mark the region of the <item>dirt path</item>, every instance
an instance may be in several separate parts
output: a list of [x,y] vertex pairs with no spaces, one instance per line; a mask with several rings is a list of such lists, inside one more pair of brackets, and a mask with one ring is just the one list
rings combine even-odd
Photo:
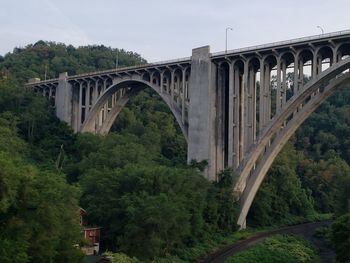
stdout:
[[322,262],[327,263],[331,262],[335,257],[334,252],[326,247],[323,241],[319,239],[314,237],[315,230],[319,227],[327,225],[331,223],[330,221],[324,221],[320,222],[308,223],[287,227],[283,228],[264,233],[259,234],[246,239],[227,246],[220,250],[208,255],[207,257],[197,263],[223,263],[229,257],[239,252],[248,248],[265,240],[267,237],[278,234],[296,234],[304,236],[308,240],[314,243],[319,250],[319,254]]

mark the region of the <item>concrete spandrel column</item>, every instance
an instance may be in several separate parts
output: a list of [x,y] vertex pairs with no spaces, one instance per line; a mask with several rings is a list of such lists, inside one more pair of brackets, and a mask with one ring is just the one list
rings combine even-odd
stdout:
[[269,120],[270,120],[271,112],[271,71],[270,66],[269,64],[265,64],[265,74],[264,81],[265,79],[264,90],[265,88],[264,93],[264,119],[263,117],[264,123],[264,127]]
[[68,74],[69,73],[65,72],[64,73],[60,73],[58,82],[58,86],[56,90],[55,102],[56,108],[56,116],[61,120],[66,122],[70,126],[72,126],[72,122],[71,124],[72,118],[72,87],[70,83],[68,81]]
[[224,116],[223,112],[224,106],[224,91],[225,87],[224,78],[224,70],[221,64],[218,67],[217,73],[218,72],[217,78],[216,89],[216,103],[215,108],[216,106],[215,128],[216,130],[215,135],[216,143],[215,141],[216,147],[216,166],[215,170],[218,171],[225,169],[224,168]]
[[82,96],[83,84],[81,81],[79,84],[79,100],[78,117],[78,123],[77,130],[80,130],[80,127],[82,123]]
[[317,61],[317,74],[320,74],[322,71],[322,57],[319,55],[318,54]]
[[216,180],[215,161],[215,141],[214,139],[215,131],[215,65],[211,62],[210,55],[210,49],[208,45],[197,49],[193,49],[192,54],[191,69],[190,84],[189,95],[190,101],[189,110],[188,147],[188,163],[192,160],[200,161],[207,160],[209,164],[207,169],[204,172],[204,176],[210,180]]
[[97,79],[95,82],[95,86],[93,90],[92,106],[94,105],[98,98],[98,86],[99,82]]
[[299,88],[298,87],[299,78],[299,74],[298,70],[299,68],[298,61],[299,63],[299,58],[298,54],[294,54],[294,76],[293,91],[293,95],[297,93]]
[[276,114],[280,111],[281,107],[282,88],[281,85],[281,59],[279,56],[277,59],[277,79],[276,96]]
[[313,55],[312,66],[312,78],[315,78],[317,75],[317,52],[315,51]]
[[260,59],[260,77],[259,102],[259,130],[260,132],[263,128],[265,123],[264,122],[264,118],[265,114],[264,110],[265,92],[265,82],[264,77],[265,79],[265,71],[264,60],[262,59]]
[[185,121],[185,97],[186,81],[186,69],[183,69],[182,72],[182,92],[181,97],[182,101],[181,105],[182,107],[181,112],[182,110],[182,122],[184,125]]
[[164,72],[163,70],[160,74],[160,93],[163,93],[163,87],[164,83],[163,85],[164,77]]
[[234,112],[233,117],[234,115],[233,132],[233,150],[234,154],[233,158],[234,162],[234,168],[237,168],[239,164],[241,159],[240,150],[240,146],[239,142],[240,138],[240,120],[239,122],[240,116],[240,86],[240,78],[239,71],[238,67],[233,69],[234,73],[234,89],[233,87],[234,93],[234,97],[233,95],[234,103],[233,101]]
[[256,94],[256,73],[254,68],[252,68],[251,71],[251,80],[250,78],[251,84],[250,83],[251,91],[251,122],[252,128],[251,126],[252,136],[251,134],[252,143],[255,143],[256,139],[256,109],[257,111],[256,104],[257,97]]
[[300,59],[299,62],[299,75],[298,84],[299,82],[298,87],[298,93],[301,90],[304,84],[304,64],[302,59]]
[[87,81],[87,84],[85,90],[85,119],[86,119],[88,115],[90,102],[89,103],[90,95],[90,81]]
[[245,61],[244,64],[243,85],[242,93],[241,95],[243,98],[242,112],[242,116],[243,126],[242,125],[243,130],[241,130],[241,146],[243,150],[243,151],[244,156],[248,148],[251,134],[250,119],[250,112],[251,110],[249,100],[250,102],[249,94],[250,96],[249,77],[249,66],[247,61]]
[[234,122],[234,71],[232,62],[230,62],[229,65],[229,85],[228,83],[229,91],[229,96],[228,101],[229,101],[228,105],[229,109],[228,110],[228,166],[234,168],[234,155],[233,157],[234,151],[234,126],[233,128]]
[[286,62],[287,61],[283,60],[282,65],[282,107],[284,106],[286,102],[287,86],[287,69]]
[[175,84],[175,71],[173,70],[171,70],[170,88],[171,103],[174,103],[174,90],[175,86],[174,88]]

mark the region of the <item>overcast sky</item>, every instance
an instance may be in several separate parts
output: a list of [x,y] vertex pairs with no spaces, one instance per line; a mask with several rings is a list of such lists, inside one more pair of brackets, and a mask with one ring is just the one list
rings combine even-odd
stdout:
[[150,62],[172,59],[190,56],[192,48],[210,44],[212,52],[225,50],[225,27],[232,27],[233,31],[228,31],[228,49],[238,48],[311,35],[321,34],[321,30],[316,26],[321,26],[325,32],[330,32],[350,29],[350,0],[248,0],[242,1],[230,0],[103,0],[0,0],[0,54],[4,55],[15,47],[21,47],[39,40],[47,40],[77,45],[99,44],[134,51],[140,54]]

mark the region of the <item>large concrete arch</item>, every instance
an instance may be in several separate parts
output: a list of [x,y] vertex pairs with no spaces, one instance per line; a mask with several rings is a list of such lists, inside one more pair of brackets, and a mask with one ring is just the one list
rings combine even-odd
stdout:
[[[108,87],[95,103],[81,127],[80,132],[92,132],[102,134],[108,133],[113,123],[116,118],[128,101],[131,96],[146,87],[150,88],[156,92],[168,106],[175,118],[186,140],[187,140],[188,134],[187,128],[182,122],[181,114],[181,110],[176,108],[174,104],[168,96],[160,91],[158,86],[146,80],[142,79],[126,79],[117,82]],[[128,88],[129,90],[123,97],[118,100],[116,104],[112,109],[107,118],[103,123],[100,129],[96,131],[95,123],[94,122],[101,109],[112,95],[117,91],[124,88]]]
[[[300,93],[289,101],[281,112],[272,119],[262,132],[258,139],[256,144],[250,149],[250,152],[243,162],[239,179],[235,187],[235,191],[242,193],[240,197],[241,208],[237,223],[244,229],[246,217],[256,194],[267,172],[277,155],[297,129],[310,115],[315,109],[338,89],[346,85],[350,84],[350,73],[340,74],[350,67],[350,58],[346,59],[333,65],[304,86]],[[291,116],[293,116],[287,124],[286,121]],[[258,158],[260,162],[256,165]],[[328,84],[324,87],[324,83]],[[303,105],[302,109],[299,105]]]

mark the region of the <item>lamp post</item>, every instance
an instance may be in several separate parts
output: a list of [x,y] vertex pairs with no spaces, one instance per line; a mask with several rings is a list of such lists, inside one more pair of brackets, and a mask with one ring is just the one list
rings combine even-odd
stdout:
[[227,45],[228,39],[227,41],[228,30],[231,30],[232,32],[233,28],[229,27],[227,27],[226,29],[226,33],[225,37],[226,35],[225,42],[225,54],[227,54]]
[[324,31],[322,27],[321,26],[317,26],[317,29],[318,27],[321,31],[323,36],[324,32]]
[[44,78],[45,82],[47,78],[47,64],[45,64],[45,69]]
[[115,66],[116,70],[118,69],[119,57],[118,49],[115,51],[117,51],[116,56]]

